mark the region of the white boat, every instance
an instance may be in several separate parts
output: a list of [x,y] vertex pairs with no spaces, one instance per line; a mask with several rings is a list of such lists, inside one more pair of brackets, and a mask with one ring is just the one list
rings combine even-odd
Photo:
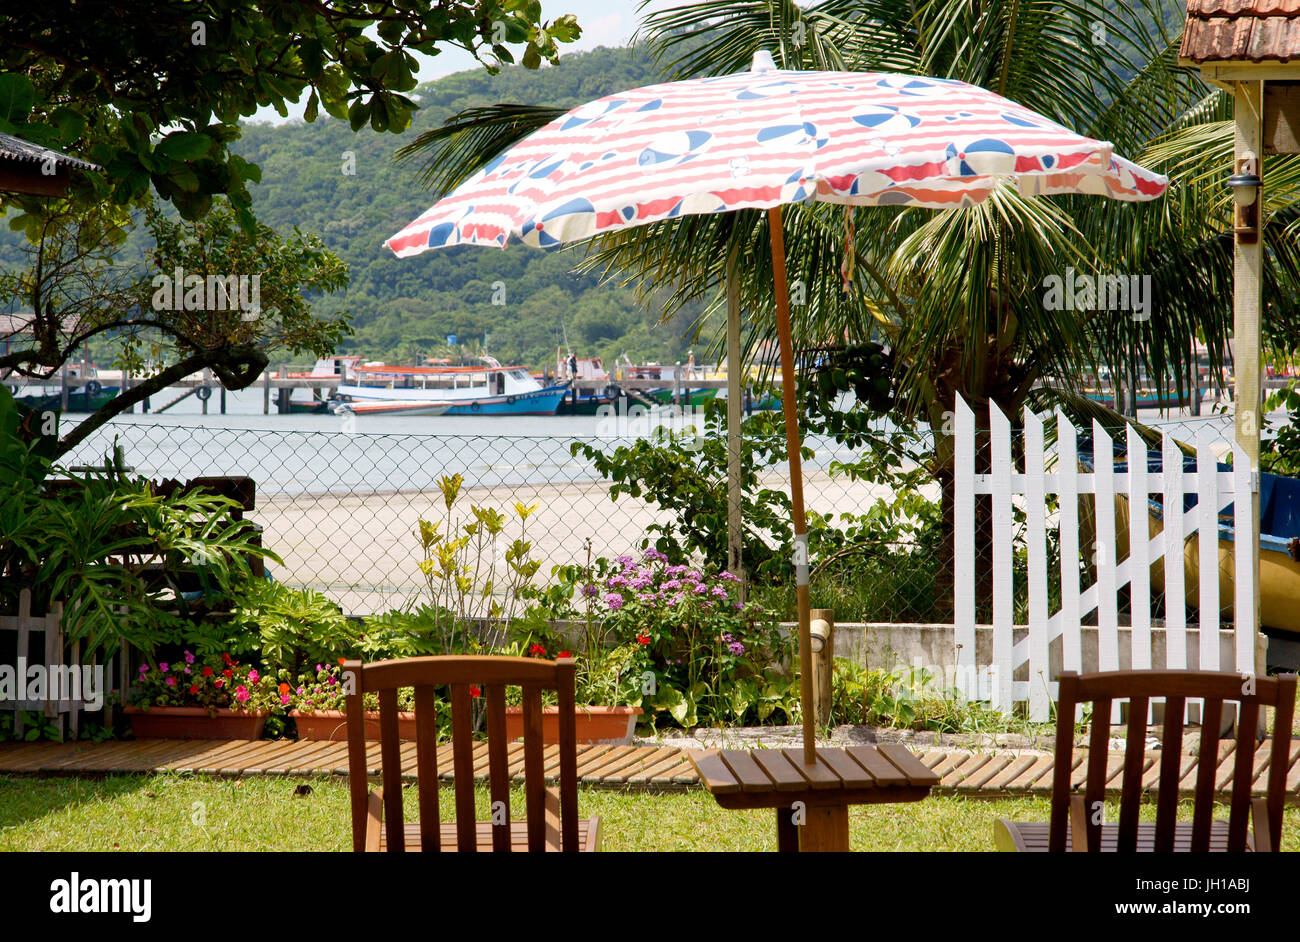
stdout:
[[352,378],[338,387],[330,403],[331,412],[351,411],[357,414],[494,415],[555,414],[568,388],[567,384],[544,386],[522,367],[503,366],[492,357],[481,357],[482,365],[460,366],[395,366],[368,364],[354,366]]
[[371,400],[362,401],[331,401],[329,410],[337,415],[355,414],[360,415],[382,414],[443,415],[452,407],[447,403],[433,403],[417,400],[395,400],[391,401]]

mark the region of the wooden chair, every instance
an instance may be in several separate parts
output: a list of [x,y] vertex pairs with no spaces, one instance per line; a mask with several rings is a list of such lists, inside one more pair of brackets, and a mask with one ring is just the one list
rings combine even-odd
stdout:
[[[345,682],[352,682],[347,698],[349,770],[354,851],[402,850],[517,851],[593,851],[599,848],[599,819],[578,820],[574,661],[491,656],[438,656],[392,660],[367,664],[350,660],[343,665]],[[402,755],[398,731],[397,690],[414,687],[419,824],[403,823]],[[510,757],[507,741],[505,687],[522,686],[526,821],[510,821]],[[450,686],[452,738],[451,752],[457,821],[442,825],[439,820],[439,778],[435,687]],[[489,788],[495,821],[476,822],[471,686],[481,687],[487,716]],[[380,762],[383,789],[369,792],[363,695],[376,691],[380,707]],[[543,756],[542,690],[557,690],[559,710],[559,740],[556,757]],[[544,766],[558,758],[559,789],[545,787]]]
[[[1146,671],[1103,672],[1081,676],[1072,671],[1060,674],[1057,730],[1050,818],[1049,823],[1016,823],[1001,818],[993,826],[998,850],[1029,851],[1271,851],[1279,850],[1297,680],[1294,675],[1271,678],[1248,678],[1234,672]],[[1116,770],[1108,769],[1111,704],[1124,699],[1130,700],[1118,824],[1102,824],[1100,813],[1107,783]],[[1196,764],[1193,821],[1177,823],[1178,781],[1187,771],[1182,753],[1184,706],[1189,698],[1203,698],[1201,740]],[[1240,704],[1228,822],[1212,820],[1224,702]],[[1158,792],[1155,824],[1138,822],[1142,791],[1157,768],[1144,772],[1148,704],[1155,697],[1166,698],[1164,735],[1158,761]],[[1082,794],[1071,794],[1075,706],[1084,702],[1094,703]],[[1276,707],[1273,742],[1268,764],[1266,797],[1251,797],[1261,705]],[[1253,817],[1253,834],[1249,833],[1248,813]]]

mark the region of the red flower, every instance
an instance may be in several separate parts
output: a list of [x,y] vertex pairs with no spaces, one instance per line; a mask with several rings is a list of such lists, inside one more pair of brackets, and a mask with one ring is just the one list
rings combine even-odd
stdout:
[[567,651],[563,651],[559,653],[558,658],[562,659],[565,658],[571,658],[572,656],[571,652]]
[[650,636],[645,634],[639,634],[636,639],[637,643],[642,646],[646,646],[650,644],[651,640]]
[[476,698],[481,697],[482,693],[479,687],[475,685],[470,685],[470,693],[471,697]]
[[338,662],[341,666],[342,665],[346,663],[346,658],[344,657],[340,657],[338,658]]
[[191,685],[189,691],[191,695],[197,695],[199,691],[199,687],[196,685]]
[[201,672],[203,677],[211,677],[214,673],[213,668],[210,666],[204,666]]
[[222,671],[222,675],[227,678],[231,678],[233,675],[233,671],[228,668]]
[[222,659],[226,665],[230,665],[233,663],[231,657],[228,653],[222,653]]
[[288,684],[284,682],[281,682],[278,687],[279,693],[283,695],[289,693],[290,688]]
[[539,643],[535,643],[529,648],[528,652],[529,656],[534,656],[543,657],[547,654],[545,648]]

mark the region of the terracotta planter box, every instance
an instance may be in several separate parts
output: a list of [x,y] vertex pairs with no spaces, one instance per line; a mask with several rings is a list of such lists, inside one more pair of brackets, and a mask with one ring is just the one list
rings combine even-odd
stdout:
[[134,736],[138,739],[261,739],[267,716],[267,712],[251,712],[220,709],[215,711],[215,715],[205,708],[189,707],[156,706],[145,709],[128,706],[123,709],[130,722]]
[[[292,715],[297,727],[299,740],[313,740],[343,742],[347,741],[347,726],[346,713],[342,711],[318,711],[311,713],[299,713],[295,711]],[[398,712],[398,727],[399,739],[414,741],[416,737],[416,720],[414,712]],[[380,712],[369,710],[366,714],[365,730],[366,740],[380,740]]]
[[[575,712],[576,739],[578,743],[627,743],[631,741],[635,728],[636,718],[644,711],[636,707],[585,706],[578,705]],[[558,707],[544,707],[542,715],[543,741],[547,744],[558,743]],[[508,738],[512,740],[523,736],[522,707],[506,707],[506,726]]]

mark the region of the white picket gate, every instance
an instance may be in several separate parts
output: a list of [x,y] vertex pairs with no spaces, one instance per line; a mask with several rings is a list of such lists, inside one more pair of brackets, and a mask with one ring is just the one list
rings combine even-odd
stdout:
[[[1188,668],[1188,627],[1183,604],[1167,604],[1163,664],[1153,664],[1151,565],[1164,558],[1178,561],[1163,568],[1165,597],[1171,600],[1184,599],[1184,545],[1195,533],[1199,552],[1198,669],[1255,671],[1254,590],[1250,551],[1258,521],[1236,508],[1251,508],[1253,480],[1246,457],[1235,445],[1231,472],[1218,470],[1213,441],[1204,431],[1196,443],[1196,472],[1184,471],[1183,454],[1167,433],[1163,434],[1161,472],[1148,472],[1148,444],[1130,427],[1127,432],[1127,470],[1115,472],[1112,438],[1094,421],[1095,465],[1091,473],[1078,469],[1078,430],[1057,410],[1055,461],[1049,471],[1043,419],[1025,409],[1023,469],[1013,467],[1011,423],[996,405],[989,404],[990,474],[976,474],[976,417],[960,396],[955,404],[955,636],[958,685],[968,697],[988,700],[1002,711],[1027,700],[1030,719],[1047,721],[1057,687],[1049,665],[1049,647],[1060,637],[1059,664],[1063,670],[1083,670],[1083,618],[1096,610],[1097,670],[1117,670],[1122,666],[1117,591],[1128,585],[1131,599],[1131,668]],[[988,663],[978,664],[976,637],[975,495],[992,495],[992,651]],[[1234,504],[1234,664],[1220,663],[1219,511]],[[1014,625],[1013,501],[1024,507],[1027,556],[1027,624]],[[1059,495],[1060,610],[1048,612],[1047,495]],[[1081,591],[1080,562],[1080,498],[1094,495],[1096,582]],[[1129,499],[1129,555],[1118,560],[1115,495]],[[1152,536],[1146,503],[1152,494],[1162,498],[1163,531]],[[1184,513],[1184,495],[1196,494],[1197,504]],[[1027,680],[1015,680],[1016,672],[1027,665]]]

